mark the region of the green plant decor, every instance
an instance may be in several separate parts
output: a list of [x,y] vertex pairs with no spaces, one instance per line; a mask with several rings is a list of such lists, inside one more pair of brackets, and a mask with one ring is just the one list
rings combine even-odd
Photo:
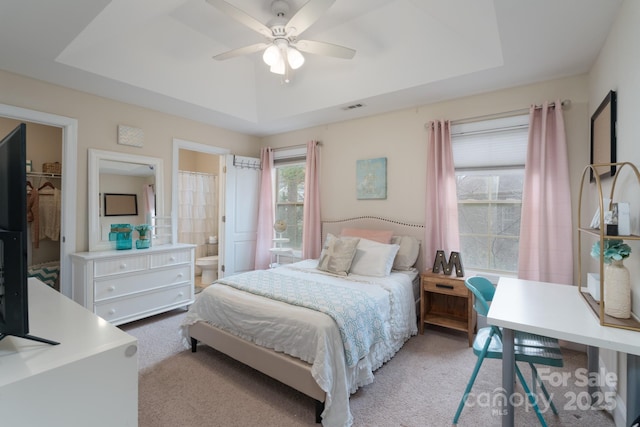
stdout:
[[[622,240],[616,239],[604,239],[604,246],[603,259],[604,263],[609,264],[613,261],[620,261],[630,256],[631,251],[631,247]],[[600,242],[596,241],[592,247],[591,252],[591,256],[597,259],[600,257]]]

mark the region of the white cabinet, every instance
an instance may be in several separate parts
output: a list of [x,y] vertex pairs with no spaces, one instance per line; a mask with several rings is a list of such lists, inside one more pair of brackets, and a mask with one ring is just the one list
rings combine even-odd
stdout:
[[0,426],[95,427],[109,427],[113,426],[136,427],[138,419],[138,371],[136,338],[115,327],[36,279],[31,278],[28,285],[29,317],[29,331],[31,335],[59,342],[59,345],[51,345],[12,336],[0,340]]
[[194,300],[194,255],[195,245],[178,244],[157,246],[147,249],[115,250],[77,253],[71,255],[73,267],[72,272],[72,291],[74,300],[101,317],[116,325],[132,321],[191,304]]

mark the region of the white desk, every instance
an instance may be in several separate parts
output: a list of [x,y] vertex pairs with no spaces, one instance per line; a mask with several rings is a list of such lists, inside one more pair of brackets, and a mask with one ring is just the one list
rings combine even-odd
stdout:
[[[501,278],[492,302],[487,318],[488,323],[503,327],[503,360],[502,364],[503,386],[507,397],[514,393],[514,372],[513,331],[518,330],[548,336],[589,346],[589,371],[597,372],[598,348],[605,348],[627,353],[627,416],[626,423],[630,424],[640,413],[640,345],[640,332],[602,326],[575,286],[563,285],[515,279]],[[512,427],[514,423],[514,410],[509,403],[503,412],[502,425]]]
[[28,285],[30,335],[59,342],[59,345],[51,345],[12,336],[8,336],[0,341],[0,424],[4,426],[44,426],[57,427],[112,426],[137,427],[138,416],[137,340],[36,279],[30,278]]

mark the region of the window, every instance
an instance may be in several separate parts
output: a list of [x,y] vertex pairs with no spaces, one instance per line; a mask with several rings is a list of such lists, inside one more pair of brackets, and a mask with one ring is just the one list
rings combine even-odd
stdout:
[[287,225],[286,230],[280,235],[276,232],[276,237],[288,238],[289,242],[285,246],[290,247],[295,251],[301,250],[302,245],[303,218],[306,157],[306,149],[291,149],[274,152],[274,164],[275,174],[274,178],[275,204],[275,220],[285,220]]
[[465,268],[485,271],[506,272],[517,272],[520,222],[528,132],[528,116],[521,116],[456,125],[452,125],[452,142],[456,175],[461,253]]

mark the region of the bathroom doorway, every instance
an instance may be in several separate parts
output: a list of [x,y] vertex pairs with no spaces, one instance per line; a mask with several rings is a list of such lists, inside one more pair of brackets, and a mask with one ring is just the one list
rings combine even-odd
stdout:
[[194,282],[198,293],[217,278],[219,270],[218,256],[220,256],[224,235],[220,230],[223,211],[222,200],[223,195],[221,173],[224,157],[228,150],[187,141],[174,139],[173,180],[172,187],[172,224],[174,231],[174,242],[195,244],[195,273]]
[[196,275],[195,279],[196,291],[207,286],[217,279],[218,259],[218,248],[219,196],[220,192],[219,181],[219,156],[185,149],[180,150],[178,177],[178,216],[177,227],[178,243],[196,244],[195,253]]

